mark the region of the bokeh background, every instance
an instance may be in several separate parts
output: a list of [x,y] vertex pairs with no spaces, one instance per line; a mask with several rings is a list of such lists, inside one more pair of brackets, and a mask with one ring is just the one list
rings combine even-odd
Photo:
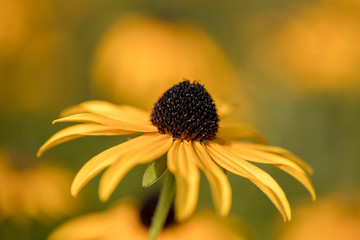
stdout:
[[[283,187],[294,210],[293,219],[290,223],[284,223],[280,215],[262,192],[246,180],[229,174],[233,190],[233,202],[231,214],[245,222],[253,233],[255,239],[359,239],[360,219],[360,24],[360,4],[358,0],[287,1],[281,0],[232,1],[202,0],[185,1],[143,0],[86,0],[0,0],[0,239],[43,239],[62,222],[81,214],[105,209],[124,196],[132,196],[141,199],[160,188],[160,182],[147,189],[141,188],[141,178],[146,166],[138,166],[126,176],[108,202],[102,203],[98,200],[97,191],[98,177],[91,181],[76,199],[70,198],[69,187],[74,175],[86,161],[99,152],[126,139],[119,137],[89,137],[56,147],[41,158],[36,159],[36,151],[46,139],[64,126],[50,125],[63,108],[88,100],[98,99],[137,106],[148,110],[164,90],[184,78],[199,81],[205,85],[218,102],[230,109],[227,119],[247,122],[257,128],[267,139],[270,145],[277,145],[290,150],[314,167],[312,179],[318,195],[318,201],[313,203],[304,188],[289,176],[271,167],[263,166]],[[203,177],[198,208],[212,208],[211,196],[207,181]]]

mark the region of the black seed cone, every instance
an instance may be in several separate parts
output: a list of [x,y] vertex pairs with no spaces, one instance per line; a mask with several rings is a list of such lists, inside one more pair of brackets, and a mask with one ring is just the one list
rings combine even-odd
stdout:
[[[146,199],[142,206],[140,213],[140,219],[143,225],[147,227],[151,226],[152,221],[159,198],[159,194],[155,194],[147,198]],[[176,223],[175,220],[174,206],[172,205],[169,210],[169,212],[164,224],[164,228],[165,228],[172,225]]]
[[165,92],[155,104],[151,116],[151,121],[159,129],[159,133],[164,134],[166,133],[175,138],[187,140],[195,140],[204,141],[214,138],[218,130],[218,123],[219,121],[214,102],[210,95],[202,85],[196,82],[191,83],[188,79],[174,86]]

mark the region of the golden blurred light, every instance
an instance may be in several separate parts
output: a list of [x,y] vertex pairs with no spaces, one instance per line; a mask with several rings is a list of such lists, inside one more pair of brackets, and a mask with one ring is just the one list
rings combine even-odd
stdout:
[[302,206],[294,210],[294,219],[281,234],[279,240],[317,240],[321,239],[332,240],[354,240],[359,239],[360,233],[360,196],[354,197],[350,195],[339,197],[339,196],[320,199],[314,204]]
[[14,157],[5,152],[0,149],[0,220],[9,219],[14,222],[22,224],[28,222],[29,219],[45,220],[57,218],[65,215],[74,210],[75,204],[74,199],[70,196],[69,189],[71,183],[72,175],[68,170],[48,164],[37,164],[29,163],[28,160],[18,156]]
[[[59,227],[49,236],[48,240],[88,240],[92,239],[105,240],[129,239],[134,240],[144,240],[148,239],[148,227],[142,221],[140,215],[140,206],[134,200],[128,199],[122,201],[117,205],[106,211],[102,212],[85,215],[69,221]],[[222,218],[207,212],[199,212],[187,221],[182,223],[173,223],[164,228],[157,238],[159,240],[197,240],[201,239],[214,240],[241,240],[246,239],[238,234],[246,228],[236,219]]]
[[185,79],[198,81],[202,84],[211,92],[219,93],[215,96],[215,101],[224,100],[246,112],[247,103],[240,88],[236,71],[218,45],[202,30],[188,23],[177,21],[166,21],[139,14],[129,14],[124,16],[112,25],[101,40],[95,56],[94,65],[94,89],[108,97],[112,101],[132,104],[149,110],[164,90]]
[[265,59],[264,64],[265,70],[276,78],[283,80],[288,86],[314,90],[323,90],[333,92],[342,92],[359,88],[360,84],[360,74],[359,70],[360,62],[360,5],[354,1],[337,1],[324,1],[319,3],[298,7],[298,12],[286,17],[282,24],[276,29],[274,34],[269,39],[262,54]]
[[0,94],[1,98],[0,105],[0,109],[4,109],[14,111],[29,112],[49,110],[52,107],[63,97],[63,90],[68,89],[68,98],[72,90],[69,90],[64,77],[69,69],[70,63],[62,60],[66,55],[64,53],[65,39],[64,35],[60,33],[56,23],[54,7],[52,1],[40,0],[29,1],[15,0],[0,0]]

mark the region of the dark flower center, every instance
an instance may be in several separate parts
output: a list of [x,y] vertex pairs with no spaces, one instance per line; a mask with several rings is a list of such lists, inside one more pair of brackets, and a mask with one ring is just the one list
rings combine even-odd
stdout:
[[218,131],[218,124],[219,120],[213,99],[202,85],[196,82],[191,83],[188,79],[174,86],[165,92],[155,104],[151,116],[151,121],[158,129],[160,134],[169,134],[175,138],[187,140],[196,140],[203,141],[213,139]]
[[[142,208],[140,212],[140,218],[143,225],[149,228],[151,224],[153,216],[154,215],[158,200],[159,196],[158,194],[148,197],[144,203],[143,202]],[[172,204],[167,217],[165,221],[164,228],[176,223],[175,220],[174,208]]]

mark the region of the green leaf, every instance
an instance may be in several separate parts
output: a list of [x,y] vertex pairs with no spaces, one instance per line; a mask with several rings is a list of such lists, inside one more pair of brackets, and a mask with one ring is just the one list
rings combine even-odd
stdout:
[[167,169],[167,160],[166,156],[164,156],[150,163],[144,173],[142,181],[142,186],[146,188],[146,187],[150,187],[153,184],[159,179],[161,178],[166,171]]

